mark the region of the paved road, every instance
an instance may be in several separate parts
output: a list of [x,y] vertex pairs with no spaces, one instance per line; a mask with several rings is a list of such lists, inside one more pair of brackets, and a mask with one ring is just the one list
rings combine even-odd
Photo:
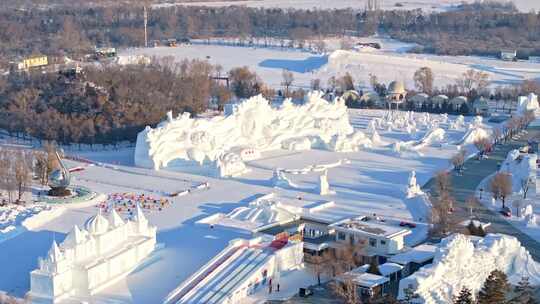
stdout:
[[[475,159],[468,160],[465,164],[463,173],[460,175],[453,171],[452,174],[452,194],[456,201],[455,207],[457,212],[465,218],[469,218],[469,210],[465,204],[466,199],[474,195],[476,189],[483,179],[494,173],[498,169],[497,165],[503,162],[509,151],[520,147],[526,144],[529,139],[534,139],[538,141],[540,137],[540,127],[529,127],[527,132],[516,139],[502,145],[497,146],[494,152],[486,159],[479,161]],[[491,226],[488,229],[489,232],[506,234],[514,236],[518,238],[523,246],[527,248],[536,261],[540,261],[540,243],[536,241],[513,226],[501,216],[497,213],[479,204],[473,208],[473,214],[483,222],[490,222]],[[429,193],[434,193],[434,179],[432,179],[422,188]]]

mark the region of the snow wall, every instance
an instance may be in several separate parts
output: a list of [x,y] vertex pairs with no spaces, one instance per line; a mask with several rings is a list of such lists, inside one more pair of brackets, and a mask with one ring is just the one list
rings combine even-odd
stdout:
[[535,262],[529,253],[515,237],[501,234],[489,234],[484,238],[455,234],[442,240],[435,255],[433,263],[423,267],[412,275],[400,281],[399,292],[399,299],[404,297],[404,289],[411,285],[419,296],[422,302],[431,304],[440,303],[452,303],[452,295],[457,295],[464,286],[470,288],[474,295],[478,292],[491,271],[498,269],[506,273],[511,283],[518,283],[523,276],[529,277],[531,285],[540,286],[540,263]]
[[347,145],[335,143],[342,141],[352,142],[357,141],[365,141],[363,134],[353,134],[354,130],[350,124],[345,103],[340,98],[331,103],[323,99],[320,92],[313,92],[307,95],[305,104],[298,106],[287,100],[278,108],[271,107],[268,101],[261,96],[253,97],[239,104],[231,115],[208,118],[191,118],[189,113],[183,113],[174,119],[169,111],[168,117],[155,128],[147,127],[138,134],[135,152],[135,164],[138,166],[158,169],[169,166],[198,166],[219,167],[218,160],[223,159],[222,155],[240,148],[254,149],[260,151],[282,149],[297,146],[293,142],[301,144],[305,150],[307,140],[312,148],[335,150]]

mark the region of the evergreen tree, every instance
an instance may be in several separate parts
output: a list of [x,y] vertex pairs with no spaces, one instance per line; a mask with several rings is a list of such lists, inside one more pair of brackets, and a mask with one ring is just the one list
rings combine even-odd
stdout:
[[461,290],[457,298],[455,298],[453,304],[472,304],[474,303],[474,299],[473,301],[471,290],[464,286]]
[[514,291],[516,295],[510,302],[512,304],[535,304],[539,303],[534,299],[533,289],[529,282],[529,278],[527,277],[521,277],[523,278],[519,281],[517,286],[515,286]]
[[506,304],[506,294],[509,289],[509,285],[506,274],[498,270],[495,270],[490,273],[478,295],[477,304]]

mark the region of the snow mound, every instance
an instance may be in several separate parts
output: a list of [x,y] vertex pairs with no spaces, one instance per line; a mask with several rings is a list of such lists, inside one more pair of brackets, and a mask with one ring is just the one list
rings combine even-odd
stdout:
[[518,192],[522,193],[521,183],[530,179],[533,183],[536,179],[536,168],[537,154],[523,154],[518,151],[520,150],[513,150],[508,153],[506,158],[500,168],[500,172],[511,173],[512,187],[513,192]]
[[433,263],[423,267],[412,275],[400,281],[399,292],[399,298],[404,298],[404,289],[409,286],[413,287],[423,303],[452,303],[452,296],[459,294],[463,286],[470,288],[474,294],[478,292],[491,271],[498,269],[506,273],[510,282],[516,283],[524,276],[529,277],[531,285],[540,285],[540,263],[535,262],[529,253],[515,237],[499,234],[489,234],[484,238],[455,234],[442,240],[435,255]]
[[539,107],[538,100],[538,96],[533,93],[531,93],[527,96],[522,96],[518,97],[518,101],[517,112],[520,115],[522,115],[529,111],[537,112],[535,111],[539,110]]
[[275,201],[263,199],[251,202],[248,207],[241,207],[237,208],[230,213],[225,217],[242,222],[246,222],[262,226],[278,222],[289,221],[295,217],[292,213],[281,207]]
[[483,139],[488,139],[491,135],[490,131],[489,131],[484,128],[477,126],[476,127],[470,128],[465,134],[456,144],[457,145],[471,145],[478,140]]
[[[329,102],[323,99],[320,92],[312,92],[307,96],[305,104],[296,106],[287,99],[278,109],[270,106],[268,100],[261,96],[253,97],[237,105],[231,115],[208,118],[191,118],[188,112],[173,118],[169,111],[166,120],[162,122],[155,128],[147,127],[138,134],[135,155],[135,162],[137,166],[153,168],[157,170],[163,167],[167,167],[171,161],[177,160],[197,165],[204,165],[215,166],[215,161],[223,154],[238,147],[246,147],[256,149],[260,151],[280,149],[284,146],[295,149],[308,148],[307,139],[322,143],[315,147],[324,148],[349,149],[348,145],[340,141],[355,140],[360,140],[359,135],[353,135],[353,129],[350,124],[346,106],[343,100],[337,99],[333,102]],[[333,144],[328,145],[332,140]]]

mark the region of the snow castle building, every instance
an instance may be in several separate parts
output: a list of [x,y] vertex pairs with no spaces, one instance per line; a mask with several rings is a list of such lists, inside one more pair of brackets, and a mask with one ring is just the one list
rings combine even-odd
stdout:
[[75,225],[60,246],[54,241],[46,257],[38,260],[38,269],[33,270],[30,274],[32,303],[54,303],[71,296],[90,296],[109,285],[124,277],[154,250],[156,242],[156,226],[150,226],[141,209],[137,206],[134,217],[130,220],[124,221],[113,208],[107,219],[100,212],[86,222],[85,228],[81,229]]

